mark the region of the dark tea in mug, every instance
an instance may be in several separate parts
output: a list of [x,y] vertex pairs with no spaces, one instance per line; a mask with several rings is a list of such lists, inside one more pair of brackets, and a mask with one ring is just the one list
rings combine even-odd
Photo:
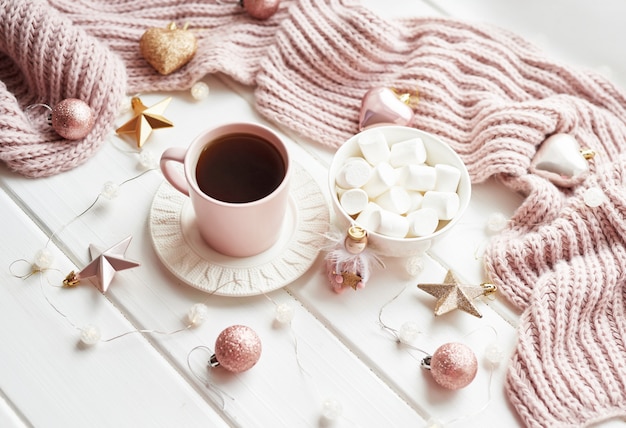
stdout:
[[244,133],[233,133],[219,137],[206,146],[202,151],[198,159],[196,170],[196,181],[201,191],[212,198],[229,203],[244,203],[259,200],[272,193],[282,182],[286,173],[286,165],[281,154],[273,144],[266,140],[255,135]]

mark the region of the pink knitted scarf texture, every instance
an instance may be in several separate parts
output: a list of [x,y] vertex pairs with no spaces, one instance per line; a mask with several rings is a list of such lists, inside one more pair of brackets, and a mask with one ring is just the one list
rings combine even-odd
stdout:
[[[370,87],[386,86],[409,91],[419,88],[420,100],[412,126],[436,134],[452,146],[465,161],[474,184],[494,177],[526,197],[504,231],[492,240],[484,258],[490,279],[521,312],[518,344],[508,367],[506,392],[525,425],[533,427],[585,426],[614,417],[626,418],[626,325],[624,280],[626,221],[626,156],[622,153],[626,134],[626,99],[623,92],[602,76],[555,62],[522,39],[501,29],[440,18],[414,18],[388,22],[360,5],[357,0],[283,0],[277,14],[267,21],[255,21],[228,3],[162,0],[151,5],[135,1],[94,2],[7,0],[0,14],[0,158],[13,170],[30,177],[48,176],[74,167],[89,158],[109,134],[123,93],[186,89],[208,73],[224,73],[239,82],[255,87],[256,107],[267,118],[321,144],[336,147],[357,131],[361,97]],[[560,187],[530,172],[532,158],[547,136],[566,132],[597,153],[587,177],[568,188]],[[171,21],[209,30],[198,33],[199,47],[194,60],[170,76],[159,76],[139,55],[138,40],[148,27],[164,27]],[[93,131],[80,142],[66,142],[52,132],[37,131],[26,117],[25,107],[38,101],[53,104],[68,96],[83,99],[95,110],[97,119]],[[583,195],[591,187],[606,196],[600,207],[586,206]]]

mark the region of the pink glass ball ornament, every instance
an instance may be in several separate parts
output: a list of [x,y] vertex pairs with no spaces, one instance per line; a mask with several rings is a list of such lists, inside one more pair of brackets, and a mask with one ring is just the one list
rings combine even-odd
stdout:
[[278,9],[281,0],[240,0],[239,4],[243,7],[247,14],[256,19],[260,20],[264,20],[268,19],[275,14]]
[[359,131],[375,125],[392,124],[406,126],[410,124],[414,116],[414,112],[410,105],[406,103],[410,100],[403,101],[399,95],[390,88],[382,87],[376,87],[367,91],[362,100],[359,119]]
[[73,98],[69,98],[61,101],[52,109],[51,116],[52,127],[61,137],[71,140],[78,140],[87,136],[92,129],[95,121],[94,114],[90,106],[81,100]]
[[463,344],[454,342],[442,345],[430,356],[425,357],[422,361],[422,367],[430,371],[435,382],[446,389],[455,390],[463,388],[470,384],[476,376],[478,364],[476,356],[472,350],[467,346]]
[[210,367],[222,367],[227,370],[234,373],[239,373],[247,370],[253,367],[258,361],[260,357],[262,348],[260,339],[256,332],[249,327],[242,325],[234,325],[227,328],[220,333],[216,340],[214,353],[211,357],[209,363]]

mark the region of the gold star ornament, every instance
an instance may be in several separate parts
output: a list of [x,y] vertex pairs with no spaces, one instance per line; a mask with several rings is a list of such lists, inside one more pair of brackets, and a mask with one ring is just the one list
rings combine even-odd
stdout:
[[472,301],[478,297],[489,295],[496,291],[496,286],[489,283],[483,283],[479,285],[468,285],[460,284],[452,272],[449,270],[443,284],[418,284],[418,287],[438,299],[433,313],[438,316],[456,309],[460,309],[468,313],[482,319],[482,315],[475,306]]
[[134,113],[134,117],[116,130],[116,134],[127,134],[133,136],[138,148],[141,148],[154,129],[173,127],[173,123],[163,116],[164,112],[171,100],[171,96],[147,108],[138,97],[131,98],[131,105]]

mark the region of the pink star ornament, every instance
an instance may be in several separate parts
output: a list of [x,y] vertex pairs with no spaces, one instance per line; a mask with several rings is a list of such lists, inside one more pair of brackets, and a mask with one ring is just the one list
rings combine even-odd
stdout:
[[92,261],[79,272],[78,276],[82,279],[92,278],[98,288],[102,293],[106,293],[111,283],[116,272],[136,267],[140,265],[139,263],[125,258],[125,253],[130,243],[132,237],[130,236],[109,248],[104,251],[99,251],[97,247],[92,244],[89,247],[90,254]]

